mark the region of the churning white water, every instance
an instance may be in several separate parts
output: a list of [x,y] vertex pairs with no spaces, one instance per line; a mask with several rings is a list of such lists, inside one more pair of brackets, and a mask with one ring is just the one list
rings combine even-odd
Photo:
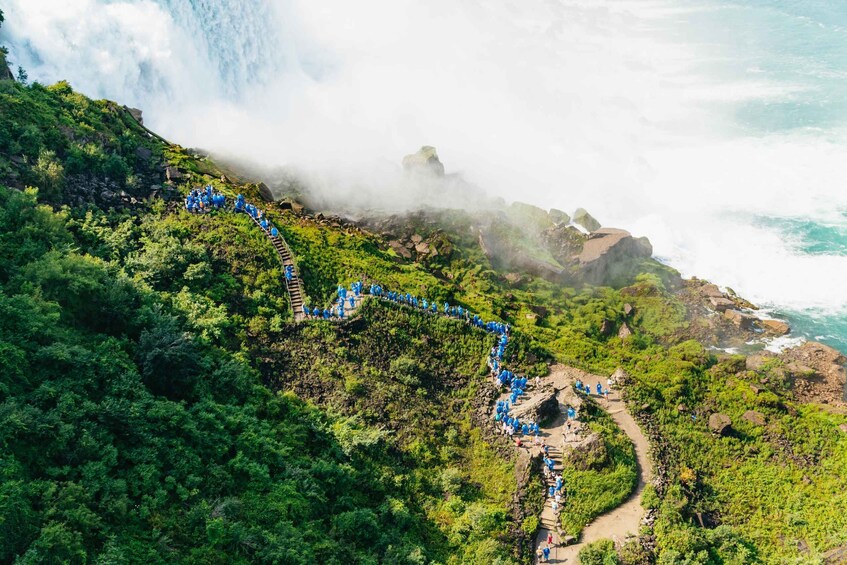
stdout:
[[[10,58],[43,83],[66,78],[81,92],[141,107],[151,128],[180,143],[275,164],[292,164],[318,171],[340,184],[429,143],[436,146],[447,167],[496,195],[569,210],[583,205],[603,222],[649,236],[658,255],[683,271],[729,286],[760,303],[797,315],[801,328],[813,335],[821,331],[821,317],[842,324],[847,314],[847,149],[844,126],[847,112],[847,5],[825,1],[725,0],[581,0],[343,2],[198,0],[7,0],[2,41],[10,46]],[[368,178],[379,198],[391,198],[392,183]]]

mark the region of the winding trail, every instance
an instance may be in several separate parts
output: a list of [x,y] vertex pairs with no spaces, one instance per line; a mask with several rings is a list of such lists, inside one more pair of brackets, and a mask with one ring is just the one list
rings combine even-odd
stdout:
[[[618,392],[614,391],[608,400],[599,400],[600,406],[607,410],[617,424],[633,442],[637,459],[638,481],[635,489],[625,502],[616,508],[598,517],[583,530],[579,543],[563,547],[557,518],[547,499],[540,520],[541,524],[534,547],[544,547],[549,534],[553,532],[554,540],[549,563],[578,563],[578,552],[588,543],[602,539],[610,539],[621,544],[627,537],[637,535],[644,512],[641,506],[641,498],[644,487],[652,480],[652,470],[649,458],[649,443],[626,407]],[[551,445],[550,454],[557,461],[556,469],[561,469],[561,449],[557,446],[554,453],[553,445],[579,442],[579,433],[567,433],[562,410],[569,404],[578,405],[582,401],[572,388],[577,379],[592,385],[598,382],[605,384],[606,378],[566,366],[558,365],[552,367],[551,374],[543,380],[542,387],[551,387],[557,391],[560,412],[550,427],[542,428],[544,440]],[[567,501],[564,505],[566,511]]]
[[[617,424],[633,442],[637,459],[638,483],[633,492],[622,505],[598,517],[583,530],[579,543],[564,546],[558,519],[552,508],[551,499],[547,497],[540,518],[540,525],[533,549],[544,547],[551,533],[554,541],[548,563],[578,563],[578,553],[585,544],[610,537],[617,544],[623,542],[627,537],[637,535],[644,512],[641,506],[641,498],[645,485],[652,480],[652,471],[648,454],[649,444],[616,390],[610,395],[609,400],[599,400],[600,406],[607,410]],[[554,472],[562,471],[563,450],[566,445],[580,442],[582,424],[576,420],[567,428],[565,414],[568,405],[578,408],[583,400],[572,388],[577,379],[590,385],[606,382],[606,378],[562,365],[555,365],[548,376],[542,379],[540,386],[533,384],[532,394],[524,395],[515,410],[541,395],[549,394],[552,388],[558,403],[558,412],[554,420],[539,434],[548,447],[549,457],[555,461]],[[306,300],[305,288],[290,249],[281,234],[274,236],[269,229],[264,229],[257,217],[247,214],[271,241],[283,266],[293,266],[294,276],[286,285],[294,321],[300,322],[310,319],[301,310]],[[531,456],[540,456],[541,448],[526,442],[521,449],[526,449]],[[365,300],[366,295],[356,296],[354,307],[345,319],[353,315]],[[499,399],[505,400],[510,394],[505,392]],[[547,485],[553,484],[552,473]],[[567,512],[567,499],[562,509]],[[406,304],[394,302],[402,307]],[[332,318],[339,322],[345,320]]]

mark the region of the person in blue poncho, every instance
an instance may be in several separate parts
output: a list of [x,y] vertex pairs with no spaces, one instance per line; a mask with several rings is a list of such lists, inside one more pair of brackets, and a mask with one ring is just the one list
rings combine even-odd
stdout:
[[305,316],[310,316],[311,313],[309,308],[305,305],[303,305],[302,308],[303,312]]
[[349,296],[349,306],[351,309],[355,307],[355,297],[351,296],[350,298]]

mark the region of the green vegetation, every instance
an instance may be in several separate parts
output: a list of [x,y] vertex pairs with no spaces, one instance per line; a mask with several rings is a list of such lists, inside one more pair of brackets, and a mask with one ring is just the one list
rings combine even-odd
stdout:
[[637,484],[637,465],[634,447],[629,439],[606,412],[591,400],[585,400],[579,416],[587,423],[590,431],[600,434],[605,448],[604,459],[593,463],[589,469],[581,470],[566,464],[562,473],[567,490],[561,518],[563,528],[568,535],[577,536],[591,519],[618,506],[626,500]]
[[[214,164],[151,137],[117,104],[86,99],[62,83],[49,87],[0,81],[0,186],[0,222],[0,562],[303,563],[509,563],[527,560],[525,539],[537,528],[537,518],[511,512],[516,492],[512,449],[485,435],[480,425],[493,394],[482,375],[490,337],[455,322],[373,302],[345,326],[313,321],[293,327],[274,249],[246,218],[227,213],[194,216],[178,210],[179,193],[209,181],[230,196],[240,191],[256,201],[256,186],[233,184]],[[506,278],[480,251],[466,213],[454,210],[413,228],[439,239],[449,251],[419,263],[403,261],[377,236],[354,228],[336,228],[268,204],[268,213],[290,243],[313,304],[327,304],[337,284],[367,277],[385,286],[464,306],[486,317],[508,321],[515,329],[506,362],[529,375],[544,374],[549,362],[562,362],[604,375],[622,366],[632,377],[625,391],[634,412],[642,412],[663,459],[663,483],[645,491],[644,504],[659,511],[653,527],[659,563],[815,562],[824,550],[846,543],[847,436],[838,430],[845,416],[795,403],[778,365],[748,372],[739,358],[716,356],[682,337],[688,323],[685,305],[673,295],[673,274],[654,263],[643,263],[644,274],[624,288],[570,288],[521,272]],[[589,405],[584,412],[607,446],[607,461],[585,471],[566,469],[565,529],[570,533],[628,496],[635,479],[632,446],[604,413]],[[139,204],[105,211],[78,197],[87,180],[99,179],[139,197]],[[706,429],[707,416],[716,410],[731,416],[735,434],[718,438]],[[165,163],[189,174],[146,204],[150,185],[162,186]],[[640,545],[626,544],[619,559],[632,564],[645,558]],[[542,496],[532,480],[521,502],[536,511]],[[767,423],[761,427],[741,419],[745,410],[761,411]],[[606,546],[593,546],[599,563],[614,559]],[[635,335],[622,341],[616,333],[625,320]]]
[[618,565],[620,561],[614,547],[614,543],[610,540],[600,540],[589,544],[582,548],[579,553],[579,558],[581,565]]

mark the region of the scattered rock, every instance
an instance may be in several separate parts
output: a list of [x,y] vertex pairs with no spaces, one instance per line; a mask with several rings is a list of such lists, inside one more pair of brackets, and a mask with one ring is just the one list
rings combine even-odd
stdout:
[[731,430],[731,419],[726,414],[720,413],[714,413],[709,416],[708,425],[711,431],[722,436],[727,435]]
[[778,320],[770,319],[765,319],[760,321],[765,330],[773,334],[781,336],[790,333],[790,326],[786,323],[782,321]]
[[145,162],[149,161],[152,157],[153,152],[148,147],[140,146],[136,148],[135,154],[137,159]]
[[699,291],[702,296],[706,298],[723,298],[724,294],[720,290],[715,284],[708,283],[700,287]]
[[143,125],[143,114],[142,110],[135,108],[131,108],[127,107],[127,110],[130,114],[139,124]]
[[419,151],[413,154],[407,155],[403,158],[402,165],[407,172],[419,174],[433,175],[439,177],[444,176],[445,170],[443,165],[439,159],[435,147],[429,146],[423,146]]
[[681,413],[683,413],[687,411],[687,408],[685,404],[680,403],[680,404],[677,405],[677,411]]
[[760,412],[752,410],[747,410],[742,416],[743,419],[752,424],[756,426],[761,426],[765,425],[765,416]]
[[634,312],[634,307],[630,304],[625,302],[624,307],[624,315],[628,317]]
[[410,251],[400,242],[396,240],[391,240],[388,244],[391,249],[396,253],[402,257],[406,259],[411,259],[412,256]]
[[719,312],[724,312],[729,309],[736,308],[735,302],[729,299],[722,297],[709,297],[709,301],[714,309]]
[[632,335],[632,332],[626,323],[623,323],[620,328],[618,332],[618,337],[623,340],[627,339],[628,338]]
[[739,328],[748,329],[752,329],[757,318],[749,314],[737,310],[729,309],[724,312],[724,316]]
[[165,175],[168,181],[173,181],[182,179],[185,175],[177,168],[173,166],[167,166],[165,170]]
[[838,427],[841,432],[847,433],[847,424],[840,424]]
[[424,255],[429,253],[431,251],[427,242],[420,242],[415,245],[415,249],[417,253]]
[[601,224],[584,209],[579,207],[574,213],[573,218],[573,222],[581,226],[590,232],[593,232],[601,228]]
[[418,234],[414,234],[410,238],[413,243],[417,244],[422,242],[423,238],[422,236]]
[[571,545],[576,542],[576,537],[575,537],[571,535],[568,535],[563,538],[563,542],[565,546]]
[[609,336],[613,333],[614,329],[614,325],[612,321],[605,318],[601,324],[600,331],[601,335],[605,336]]
[[847,544],[830,550],[822,554],[823,561],[824,565],[843,565],[847,563]]

